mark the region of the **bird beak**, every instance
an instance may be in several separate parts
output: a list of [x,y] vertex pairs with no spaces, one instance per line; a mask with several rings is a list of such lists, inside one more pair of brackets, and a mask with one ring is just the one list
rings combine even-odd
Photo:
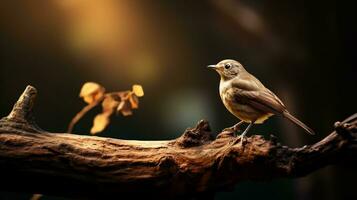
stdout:
[[217,69],[216,65],[208,65],[207,68],[216,70]]

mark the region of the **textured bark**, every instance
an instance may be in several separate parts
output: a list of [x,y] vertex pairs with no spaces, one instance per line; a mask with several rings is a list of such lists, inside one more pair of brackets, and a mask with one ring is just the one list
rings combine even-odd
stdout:
[[181,137],[174,140],[164,141],[144,141],[124,140],[90,136],[83,136],[64,133],[52,133],[42,130],[36,125],[31,112],[36,94],[36,88],[28,86],[9,115],[0,120],[0,188],[10,190],[73,197],[93,198],[129,195],[135,197],[140,195],[151,196],[158,198],[212,197],[214,191],[230,189],[236,183],[247,180],[267,180],[284,177],[301,177],[327,165],[336,164],[343,162],[356,163],[357,147],[357,113],[342,122],[336,122],[334,131],[318,143],[300,148],[291,148],[278,144],[274,136],[267,140],[257,134],[249,137],[244,145],[239,144],[231,145],[234,138],[232,131],[228,129],[214,137],[206,121],[200,121],[195,128],[186,130]]

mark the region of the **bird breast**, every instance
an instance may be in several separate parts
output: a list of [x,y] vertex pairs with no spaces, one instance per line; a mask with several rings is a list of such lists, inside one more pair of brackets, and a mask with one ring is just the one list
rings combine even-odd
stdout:
[[271,114],[263,113],[260,111],[255,109],[249,105],[245,104],[239,103],[239,99],[236,99],[236,97],[234,94],[234,90],[231,84],[231,81],[222,81],[221,80],[219,92],[220,90],[220,96],[224,105],[232,114],[241,120],[248,122],[257,121],[254,123],[261,123],[263,122],[271,116]]

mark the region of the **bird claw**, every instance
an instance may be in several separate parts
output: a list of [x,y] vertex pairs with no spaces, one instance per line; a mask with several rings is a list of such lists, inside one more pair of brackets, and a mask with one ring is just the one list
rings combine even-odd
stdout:
[[236,143],[240,142],[240,145],[243,146],[246,142],[247,139],[245,135],[242,134],[242,135],[237,136],[234,140],[232,144],[233,145],[238,144]]

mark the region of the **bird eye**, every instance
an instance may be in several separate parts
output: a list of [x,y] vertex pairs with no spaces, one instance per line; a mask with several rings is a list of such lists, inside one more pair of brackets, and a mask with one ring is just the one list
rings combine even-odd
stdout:
[[224,65],[225,69],[227,69],[231,68],[231,65],[232,64],[228,63]]

